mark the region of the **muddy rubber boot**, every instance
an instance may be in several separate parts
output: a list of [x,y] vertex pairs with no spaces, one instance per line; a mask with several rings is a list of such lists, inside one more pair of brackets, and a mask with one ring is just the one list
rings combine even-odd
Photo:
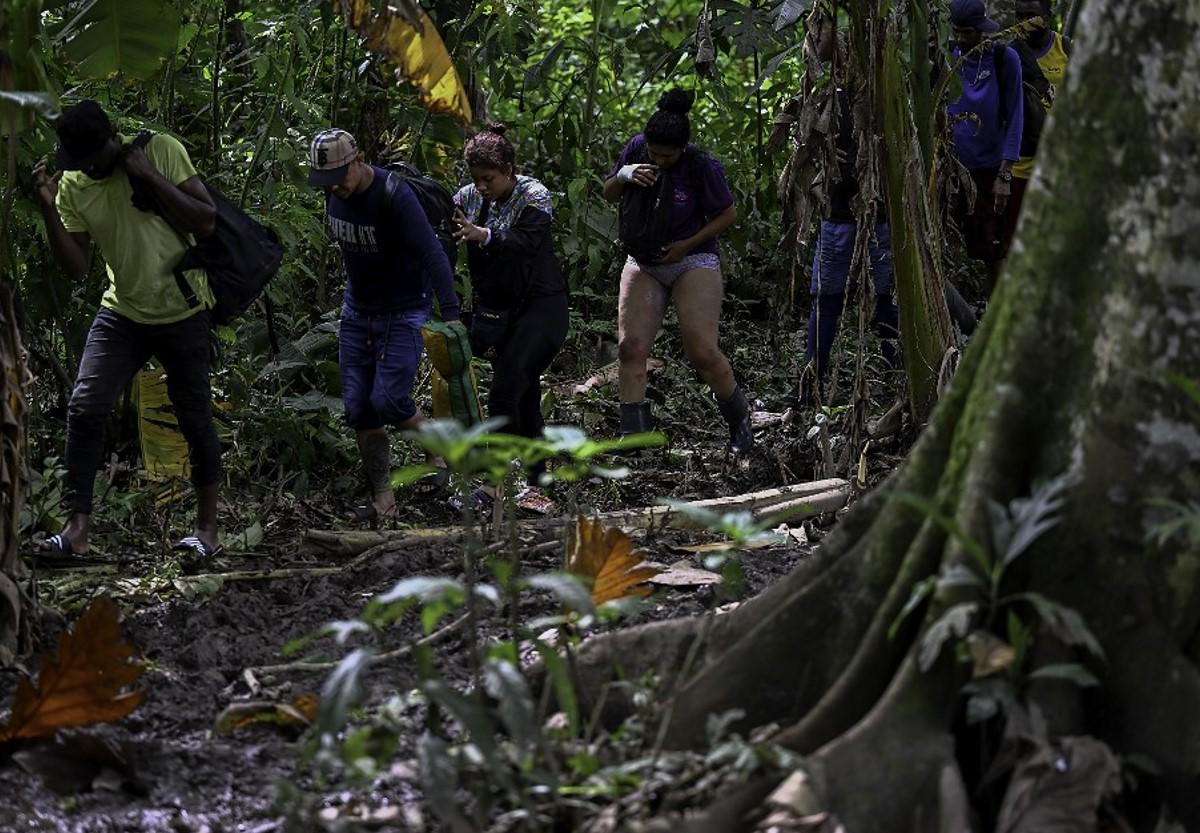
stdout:
[[731,452],[736,455],[746,454],[754,445],[753,434],[750,421],[750,405],[742,389],[738,386],[729,400],[717,402],[719,410],[729,426],[730,432],[730,440],[729,447]]
[[634,434],[648,432],[653,430],[653,420],[651,412],[651,404],[647,399],[637,402],[620,402],[620,425],[619,436],[624,437]]

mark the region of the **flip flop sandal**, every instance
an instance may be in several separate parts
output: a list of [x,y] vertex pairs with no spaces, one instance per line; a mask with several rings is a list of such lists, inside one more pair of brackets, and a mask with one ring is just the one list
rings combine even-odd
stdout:
[[39,565],[55,567],[90,566],[104,562],[89,551],[85,553],[79,553],[74,550],[70,541],[63,534],[55,534],[46,539],[42,548],[34,552],[34,558]]
[[[475,511],[480,513],[490,511],[495,502],[495,498],[481,487],[473,490],[467,497]],[[461,496],[456,494],[450,497],[447,502],[454,509],[461,512],[464,506],[464,502]]]
[[438,494],[445,490],[449,482],[450,473],[447,468],[438,466],[437,471],[428,473],[415,481],[411,487],[416,494],[424,496],[429,496]]
[[194,535],[187,535],[179,540],[179,544],[169,548],[177,552],[187,552],[186,558],[196,559],[196,561],[209,561],[213,558],[224,555],[224,547],[219,544],[210,547]]
[[352,522],[363,523],[374,523],[383,520],[395,520],[398,516],[398,505],[388,512],[381,513],[372,503],[356,506],[344,513],[344,519]]

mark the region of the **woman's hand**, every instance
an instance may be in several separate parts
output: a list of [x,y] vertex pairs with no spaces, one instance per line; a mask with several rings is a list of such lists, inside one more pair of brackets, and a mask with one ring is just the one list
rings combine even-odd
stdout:
[[659,172],[656,166],[648,164],[624,165],[618,172],[616,178],[619,182],[635,184],[644,187],[652,186],[656,182]]
[[676,241],[663,248],[663,254],[657,262],[659,264],[665,264],[678,263],[689,254],[694,245],[689,240]]
[[456,208],[454,216],[454,221],[456,228],[454,235],[455,240],[460,243],[473,242],[483,244],[489,237],[487,229],[472,223],[468,220],[461,210]]

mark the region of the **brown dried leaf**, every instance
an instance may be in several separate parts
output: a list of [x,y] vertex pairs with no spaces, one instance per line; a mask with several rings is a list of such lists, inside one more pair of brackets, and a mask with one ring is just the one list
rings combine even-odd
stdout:
[[968,635],[968,642],[973,662],[973,678],[977,679],[1007,670],[1012,665],[1016,658],[1015,650],[1008,643],[985,631],[977,630]]
[[94,601],[72,630],[63,632],[59,637],[57,655],[47,655],[43,660],[36,686],[26,679],[19,681],[9,722],[0,729],[0,742],[51,736],[60,728],[115,721],[129,714],[141,704],[145,694],[144,690],[122,692],[141,676],[144,668],[130,662],[134,649],[121,638],[118,607],[106,596]]
[[632,595],[646,596],[650,589],[639,585],[658,574],[659,570],[643,565],[645,552],[634,549],[632,539],[622,530],[615,527],[606,529],[598,518],[590,520],[580,514],[577,521],[574,543],[568,555],[568,568],[571,572],[593,579],[592,600],[597,605]]

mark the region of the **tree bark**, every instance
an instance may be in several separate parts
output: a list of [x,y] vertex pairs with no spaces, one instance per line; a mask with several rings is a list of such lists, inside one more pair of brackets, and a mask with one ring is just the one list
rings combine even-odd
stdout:
[[[1200,403],[1189,398],[1179,380],[1200,380],[1200,42],[1200,0],[1089,0],[1066,83],[1055,106],[1008,269],[951,387],[910,456],[879,492],[854,508],[814,561],[714,624],[692,675],[678,684],[666,738],[671,747],[700,745],[707,714],[744,708],[743,728],[776,720],[788,726],[776,739],[804,754],[829,808],[855,833],[908,829],[915,812],[937,816],[938,786],[954,753],[949,734],[964,672],[947,649],[929,672],[918,671],[914,653],[922,631],[962,595],[962,588],[938,590],[923,616],[892,637],[887,634],[914,583],[964,559],[962,546],[896,497],[903,492],[924,496],[990,552],[990,507],[1032,493],[1038,482],[1066,474],[1070,483],[1061,522],[1016,564],[1007,591],[1037,591],[1078,610],[1107,653],[1098,696],[1082,712],[1089,730],[1123,753],[1145,755],[1161,768],[1166,798],[1186,829],[1200,829],[1200,668],[1200,546],[1185,535],[1155,535],[1169,515],[1165,502],[1194,502],[1200,483]],[[582,651],[578,663],[584,680],[606,679],[614,659],[679,657],[701,632],[694,624],[663,623],[598,641],[598,649]]]

